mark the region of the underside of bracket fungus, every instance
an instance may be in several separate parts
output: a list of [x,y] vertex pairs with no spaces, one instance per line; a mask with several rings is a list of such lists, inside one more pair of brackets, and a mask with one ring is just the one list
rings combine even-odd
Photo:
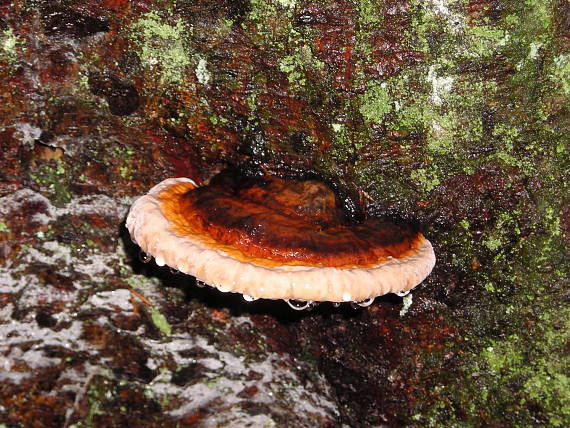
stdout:
[[188,178],[173,178],[163,181],[134,203],[128,215],[126,224],[132,238],[144,252],[154,257],[158,265],[167,265],[225,292],[240,292],[248,301],[260,298],[287,300],[294,309],[303,309],[315,302],[356,302],[363,306],[371,304],[375,297],[389,293],[405,293],[423,281],[436,263],[431,243],[411,227],[376,218],[370,218],[358,224],[349,224],[344,218],[344,212],[334,192],[324,183],[314,180],[294,180],[275,177],[245,177],[233,172],[224,172],[213,178],[209,185],[200,187]]

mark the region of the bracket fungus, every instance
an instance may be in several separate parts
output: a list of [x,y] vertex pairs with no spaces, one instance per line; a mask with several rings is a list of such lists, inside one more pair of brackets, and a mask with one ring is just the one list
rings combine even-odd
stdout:
[[294,309],[308,309],[316,302],[353,302],[366,307],[378,296],[388,293],[406,293],[425,279],[436,263],[431,243],[412,227],[377,218],[369,218],[357,224],[345,221],[342,207],[334,192],[325,184],[316,180],[293,180],[273,176],[249,177],[226,171],[214,177],[207,186],[198,186],[189,178],[169,178],[158,184],[133,204],[127,218],[126,225],[132,238],[146,254],[153,256],[158,266],[167,265],[223,291],[241,293],[247,301],[259,298],[286,300]]

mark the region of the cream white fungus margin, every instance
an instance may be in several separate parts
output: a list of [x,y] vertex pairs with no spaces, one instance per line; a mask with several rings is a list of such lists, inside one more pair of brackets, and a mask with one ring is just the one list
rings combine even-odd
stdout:
[[180,236],[173,232],[160,207],[159,194],[167,188],[175,184],[184,182],[196,185],[190,178],[169,178],[156,185],[145,195],[139,198],[132,206],[127,217],[126,224],[132,238],[145,252],[153,256],[159,266],[167,265],[219,289],[223,292],[237,292],[256,298],[287,299],[340,302],[361,301],[389,293],[404,292],[410,290],[423,281],[435,266],[435,256],[430,242],[423,237],[414,255],[399,259],[393,259],[375,267],[343,269],[332,267],[286,266],[268,268],[234,259],[222,251],[205,247],[198,238],[190,236]]

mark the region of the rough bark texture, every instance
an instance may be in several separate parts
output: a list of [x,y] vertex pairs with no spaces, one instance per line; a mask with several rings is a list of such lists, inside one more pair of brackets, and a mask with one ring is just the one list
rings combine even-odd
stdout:
[[[570,426],[570,284],[570,194],[569,189],[570,3],[566,0],[327,0],[18,1],[0,3],[0,424],[13,427],[108,426],[460,426]],[[439,262],[431,276],[406,299],[388,295],[362,311],[322,305],[311,312],[294,313],[282,302],[244,302],[238,295],[223,295],[151,264],[141,264],[121,224],[133,199],[165,177],[184,175],[202,183],[227,165],[290,176],[312,173],[335,185],[350,212],[402,219],[417,224],[434,244]]]

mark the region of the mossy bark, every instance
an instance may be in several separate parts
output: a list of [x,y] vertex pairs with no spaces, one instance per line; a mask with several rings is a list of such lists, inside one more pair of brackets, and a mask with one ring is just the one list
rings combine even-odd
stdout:
[[[214,350],[197,340],[193,370],[206,372],[206,378],[197,375],[180,388],[196,383],[220,392],[227,379],[244,376],[242,396],[255,401],[254,378],[265,379],[283,399],[281,414],[263,406],[248,409],[222,396],[212,406],[236,419],[243,411],[259,423],[305,426],[405,424],[412,426],[469,425],[525,426],[534,425],[566,426],[570,424],[569,336],[570,178],[570,3],[565,0],[338,0],[106,1],[16,1],[0,7],[0,254],[2,282],[0,322],[49,330],[51,339],[81,323],[83,334],[72,338],[82,348],[76,352],[39,341],[44,365],[37,365],[25,339],[3,328],[10,383],[0,388],[1,424],[27,424],[45,413],[45,424],[126,422],[113,411],[145,402],[129,422],[160,420],[161,411],[168,411],[171,424],[217,420],[206,408],[185,406],[162,381],[181,370],[172,350],[160,355],[154,341],[179,344],[171,335],[208,337],[216,349],[259,362],[271,351],[308,369],[307,382],[324,395],[321,411],[307,410],[306,417],[288,413],[284,402],[295,395],[278,382],[302,382],[293,363],[285,365],[295,374],[270,381],[241,369],[213,386],[205,355]],[[161,271],[150,270],[150,279],[141,280],[139,263],[121,253],[119,223],[132,198],[167,176],[186,175],[201,183],[226,166],[289,175],[315,173],[336,184],[350,208],[370,215],[394,217],[416,223],[434,244],[439,264],[402,311],[402,300],[386,296],[360,313],[325,306],[306,316],[284,315],[277,305],[248,306],[204,292],[196,292]],[[135,310],[123,316],[108,314],[122,306],[97,308],[89,303],[116,289],[131,289]],[[65,390],[60,374],[84,376],[74,395],[53,397],[45,392],[45,384]],[[255,333],[240,333],[241,321],[227,321],[233,310],[245,314]],[[123,334],[133,342],[130,350],[117,351]],[[188,318],[191,307],[203,325],[196,328]],[[93,325],[101,314],[113,327]],[[128,355],[146,362],[134,366]],[[227,353],[216,356],[230,365]],[[111,371],[100,368],[110,359]],[[123,381],[136,392],[127,393]]]

